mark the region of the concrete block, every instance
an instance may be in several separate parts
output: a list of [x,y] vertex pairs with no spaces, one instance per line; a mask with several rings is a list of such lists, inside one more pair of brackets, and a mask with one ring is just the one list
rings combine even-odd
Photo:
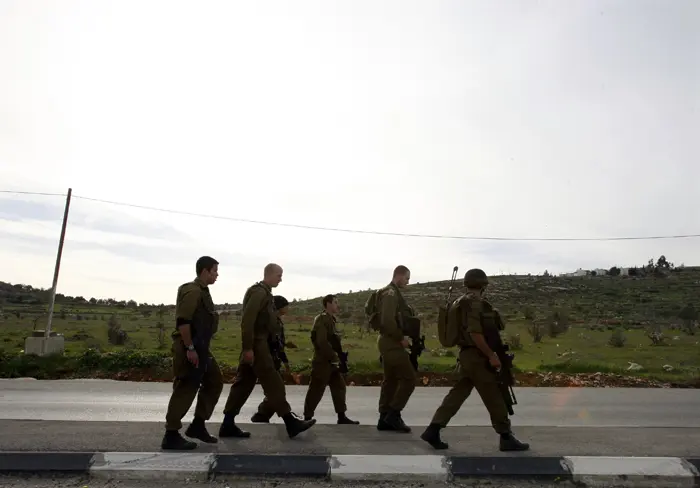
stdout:
[[25,340],[25,354],[42,356],[43,355],[48,355],[57,354],[62,355],[65,351],[65,339],[63,335],[53,335],[47,338],[43,337],[27,337]]

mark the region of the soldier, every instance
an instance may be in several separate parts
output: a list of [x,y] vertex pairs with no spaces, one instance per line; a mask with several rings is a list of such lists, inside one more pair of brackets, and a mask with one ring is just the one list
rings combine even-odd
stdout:
[[391,283],[378,291],[377,300],[377,307],[379,318],[380,335],[378,339],[378,348],[381,356],[384,376],[381,386],[378,408],[380,417],[377,426],[377,430],[391,430],[404,433],[408,433],[412,430],[404,423],[401,414],[415,388],[416,374],[411,362],[409,354],[406,349],[409,343],[402,328],[403,318],[412,316],[412,312],[402,295],[401,290],[407,286],[410,280],[410,271],[406,266],[400,265],[395,268]]
[[323,397],[326,387],[329,386],[335,411],[338,417],[337,424],[343,424],[356,425],[360,422],[349,419],[346,415],[346,386],[343,373],[347,373],[347,355],[343,352],[340,337],[336,328],[336,314],[340,311],[336,295],[329,294],[324,297],[322,303],[325,311],[315,317],[311,338],[314,349],[311,376],[304,407],[304,418],[308,420],[312,419],[316,408]]
[[293,414],[287,401],[284,382],[276,370],[273,358],[270,352],[268,341],[270,334],[277,334],[277,315],[275,311],[271,289],[281,282],[283,270],[278,264],[270,263],[264,268],[264,279],[248,288],[243,298],[241,323],[242,335],[242,351],[236,376],[232,385],[224,410],[224,419],[219,432],[219,437],[228,437],[249,438],[251,433],[241,430],[235,423],[235,419],[252,392],[258,379],[271,408],[284,420],[288,434],[291,439],[315,424],[315,420],[305,421]]
[[176,330],[172,333],[173,343],[172,347],[174,384],[166,415],[166,432],[162,441],[162,450],[190,450],[198,447],[195,442],[184,439],[179,432],[182,427],[181,421],[190,408],[196,396],[197,402],[193,421],[185,432],[186,436],[208,443],[217,443],[218,439],[210,435],[205,426],[205,421],[209,420],[219,399],[223,386],[223,378],[218,365],[210,351],[210,344],[213,334],[217,331],[219,318],[208,287],[216,282],[218,275],[218,261],[208,256],[202,256],[196,262],[196,279],[179,287],[176,302]]
[[460,379],[448,393],[434,415],[430,424],[420,437],[436,449],[447,449],[449,445],[441,440],[440,431],[459,410],[475,387],[489,413],[494,430],[500,435],[500,451],[523,451],[529,449],[529,444],[520,442],[511,432],[511,425],[506,404],[498,386],[496,372],[501,366],[499,358],[486,341],[485,336],[485,327],[497,327],[495,311],[483,296],[489,280],[482,269],[471,269],[465,274],[464,283],[467,293],[452,306],[460,306],[461,322],[459,368]]
[[[281,367],[283,363],[288,374],[290,371],[289,361],[285,351],[285,346],[286,342],[282,317],[288,313],[288,308],[289,302],[285,297],[278,295],[273,297],[273,303],[277,313],[278,335],[270,335],[269,342],[270,350],[275,364],[275,368],[282,377]],[[266,396],[265,396],[263,400],[259,405],[257,413],[252,416],[251,422],[256,423],[268,423],[275,412]]]

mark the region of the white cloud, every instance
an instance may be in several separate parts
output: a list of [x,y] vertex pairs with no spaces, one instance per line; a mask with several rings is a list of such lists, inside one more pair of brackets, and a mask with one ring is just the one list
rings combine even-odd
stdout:
[[[304,2],[268,4],[231,2],[100,1],[28,2],[10,0],[0,6],[0,189],[63,191],[70,185],[78,195],[200,213],[320,226],[394,232],[519,237],[583,237],[698,233],[698,138],[700,126],[700,35],[694,27],[700,8],[693,0],[660,5],[649,1],[613,4],[585,0],[544,6],[530,2]],[[383,284],[399,262],[413,268],[414,281],[447,278],[453,265],[483,267],[489,272],[565,271],[579,267],[642,263],[663,253],[676,262],[698,262],[697,240],[587,243],[506,243],[421,239],[329,233],[183,216],[74,199],[60,284],[65,293],[172,302],[175,285],[190,278],[196,257],[211,253],[223,262],[216,298],[236,302],[268,261],[279,261],[287,270],[279,292],[296,298]],[[62,209],[59,198],[28,199],[52,206],[44,220],[18,223],[16,203],[0,200],[1,279],[40,285],[50,283]]]

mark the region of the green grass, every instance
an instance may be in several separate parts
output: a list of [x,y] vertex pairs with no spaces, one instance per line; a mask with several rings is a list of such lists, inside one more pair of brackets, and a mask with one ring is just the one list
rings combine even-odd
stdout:
[[[700,335],[691,336],[677,330],[665,330],[666,339],[662,345],[654,345],[644,329],[634,329],[623,332],[626,341],[623,347],[613,347],[608,342],[614,332],[607,328],[592,330],[582,327],[574,327],[557,338],[544,337],[540,343],[535,343],[528,333],[528,324],[522,323],[509,323],[505,336],[515,349],[517,368],[522,371],[589,372],[632,374],[672,380],[696,378],[700,370]],[[136,367],[138,357],[167,357],[171,343],[169,335],[172,330],[166,327],[164,341],[160,341],[157,319],[140,317],[136,314],[123,314],[120,327],[128,334],[128,342],[122,346],[110,345],[107,338],[107,313],[80,320],[55,318],[52,330],[65,335],[67,356],[79,357],[89,351],[118,353],[119,363],[100,366],[106,371],[118,371],[118,365],[123,368]],[[344,347],[350,352],[349,361],[354,373],[370,373],[380,371],[375,335],[351,324],[341,325]],[[288,323],[286,327],[288,346],[287,350],[294,370],[298,372],[308,372],[313,351],[310,341],[310,323]],[[224,364],[235,365],[240,351],[240,326],[238,321],[231,318],[220,322],[220,329],[213,342],[213,351],[218,360]],[[442,348],[436,338],[436,330],[434,326],[426,328],[426,349],[420,359],[422,371],[450,372],[455,366],[455,351]],[[3,331],[0,349],[10,356],[24,349],[24,338],[31,334],[33,319],[16,319],[2,325]],[[642,365],[643,371],[627,372],[630,361]],[[663,370],[667,365],[673,367],[671,372]],[[139,356],[140,351],[148,354]]]
[[[657,273],[649,271],[644,277],[578,277],[494,276],[487,296],[504,316],[507,326],[504,336],[514,346],[518,370],[560,373],[609,373],[685,381],[700,378],[700,330],[695,336],[683,330],[692,320],[683,319],[682,308],[696,304],[700,293],[700,268],[690,267]],[[33,328],[45,328],[46,292],[24,287],[18,293],[16,285],[0,284],[0,331],[0,351],[5,359],[0,367],[0,375],[7,376],[33,368],[66,368],[78,375],[99,369],[167,368],[173,320],[173,306],[142,306],[114,301],[110,305],[92,304],[61,296],[55,310],[53,329],[65,336],[67,359],[17,358]],[[448,282],[411,284],[405,291],[406,298],[422,319],[427,349],[420,358],[421,370],[439,373],[451,372],[455,365],[455,351],[441,348],[435,336],[438,304],[444,301]],[[375,333],[363,330],[363,305],[370,291],[338,294],[341,307],[339,327],[344,336],[344,344],[350,353],[350,365],[355,374],[380,372]],[[313,316],[320,311],[320,298],[292,302],[289,315],[285,318],[289,355],[295,371],[308,371],[312,354],[310,331]],[[222,305],[220,329],[213,343],[214,354],[221,363],[235,366],[240,350],[239,305]],[[555,310],[569,323],[568,331],[557,337],[544,337],[541,342],[535,342],[528,331],[534,325],[546,330],[552,323]],[[111,345],[107,339],[108,321],[113,314],[130,338],[124,346]],[[621,348],[609,345],[614,329],[621,330],[626,342]],[[660,344],[653,345],[648,333],[660,330],[666,337]],[[627,371],[631,362],[643,366],[641,371]],[[159,324],[165,324],[165,339],[159,340]]]

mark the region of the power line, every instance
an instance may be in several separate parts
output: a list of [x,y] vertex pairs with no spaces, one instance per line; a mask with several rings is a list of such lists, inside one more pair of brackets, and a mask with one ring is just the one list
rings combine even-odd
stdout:
[[64,197],[67,195],[63,193],[34,192],[26,191],[3,190],[0,190],[0,193],[14,194],[21,195],[27,195],[50,196],[60,196]]
[[[465,240],[510,241],[563,241],[570,242],[656,240],[698,238],[700,234],[669,235],[651,236],[596,237],[586,238],[528,238],[506,237],[462,236],[432,234],[418,234],[349,229],[274,222],[198,213],[113,201],[77,195],[73,193],[72,198],[118,206],[122,206],[166,213],[229,221],[235,222],[313,230],[359,234],[442,239]],[[66,196],[65,194],[22,191],[0,190],[0,193],[49,196]]]

